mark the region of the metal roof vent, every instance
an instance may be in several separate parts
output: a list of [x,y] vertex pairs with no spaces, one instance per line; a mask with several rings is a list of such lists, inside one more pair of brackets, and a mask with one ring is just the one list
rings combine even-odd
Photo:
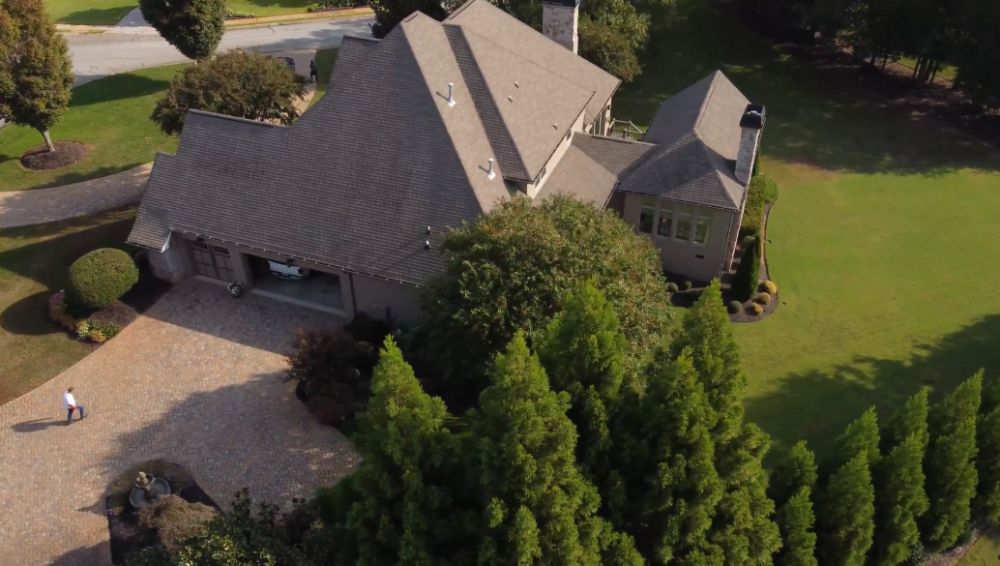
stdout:
[[496,176],[494,169],[494,158],[490,158],[488,161],[488,166],[487,175],[490,180],[493,180]]
[[450,82],[448,84],[448,96],[447,103],[449,107],[454,107],[456,104],[453,91],[454,89],[454,83]]
[[425,240],[424,243],[424,249],[431,249],[431,244],[429,240]]

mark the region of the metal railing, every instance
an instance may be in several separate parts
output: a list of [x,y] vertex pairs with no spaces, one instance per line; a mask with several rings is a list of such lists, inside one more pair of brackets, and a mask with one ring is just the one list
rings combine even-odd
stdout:
[[613,119],[608,130],[608,136],[637,141],[642,139],[645,133],[644,130],[632,122]]

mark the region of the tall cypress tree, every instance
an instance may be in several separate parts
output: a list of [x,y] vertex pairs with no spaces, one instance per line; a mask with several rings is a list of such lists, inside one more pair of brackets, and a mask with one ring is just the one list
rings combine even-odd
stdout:
[[639,436],[648,444],[644,460],[631,462],[622,473],[628,480],[631,512],[630,523],[640,548],[652,562],[717,563],[723,561],[723,550],[708,540],[717,503],[723,498],[722,484],[714,466],[714,448],[710,431],[710,419],[707,399],[688,351],[683,351],[674,361],[667,350],[660,349],[650,364],[646,394],[643,398],[641,411],[644,417]]
[[929,388],[923,387],[904,404],[903,408],[887,420],[881,432],[883,445],[887,451],[902,443],[911,436],[916,435],[920,444],[926,447],[929,440],[928,418],[929,414]]
[[836,440],[834,450],[834,466],[838,467],[845,464],[859,454],[865,455],[870,466],[877,463],[880,457],[879,442],[879,433],[877,417],[874,407],[870,407],[857,419],[848,425],[844,431]]
[[446,562],[451,558],[460,561],[466,548],[459,540],[468,518],[455,504],[452,489],[456,482],[458,453],[456,440],[445,426],[447,411],[442,400],[425,393],[391,337],[387,337],[372,378],[372,396],[367,408],[360,417],[356,445],[364,460],[350,483],[356,494],[342,531],[352,533],[356,562],[369,564]]
[[818,476],[818,472],[813,452],[807,448],[805,441],[798,441],[775,470],[771,477],[769,493],[777,506],[776,521],[779,527],[783,544],[775,559],[776,564],[786,566],[815,566],[817,562],[815,554],[816,540],[815,527],[815,516],[812,499]]
[[977,467],[979,482],[975,504],[975,514],[977,518],[992,526],[1000,525],[1000,378],[994,377],[984,381],[979,419],[977,426]]
[[928,509],[929,503],[924,488],[925,479],[922,467],[925,450],[918,435],[914,434],[896,446],[882,459],[877,467],[876,483],[877,487],[876,506],[876,516],[878,528],[876,535],[876,564],[891,566],[905,562],[919,549],[920,539],[918,521]]
[[818,515],[820,527],[819,532],[820,552],[824,563],[852,566],[862,566],[872,545],[874,532],[875,496],[868,460],[865,451],[860,453],[838,469],[830,478],[823,493],[821,511]]
[[554,390],[569,392],[572,404],[568,414],[578,430],[577,458],[586,473],[600,486],[604,485],[610,468],[609,455],[612,443],[609,427],[610,412],[617,406],[624,376],[628,345],[621,331],[613,307],[590,279],[567,293],[563,300],[563,309],[547,326],[536,349]]
[[961,384],[948,396],[931,409],[930,416],[930,442],[925,463],[927,494],[930,500],[930,508],[923,518],[921,532],[926,546],[932,550],[942,550],[955,544],[970,526],[972,500],[976,493],[977,473],[975,464],[976,452],[976,423],[981,401],[982,371]]
[[606,527],[596,514],[599,504],[597,492],[576,466],[574,454],[576,431],[566,412],[569,407],[569,395],[553,393],[538,358],[530,354],[523,335],[519,331],[503,353],[495,358],[492,369],[492,383],[480,395],[479,411],[472,419],[473,471],[478,482],[484,519],[478,551],[480,564],[539,563],[597,564],[601,559],[601,543]]

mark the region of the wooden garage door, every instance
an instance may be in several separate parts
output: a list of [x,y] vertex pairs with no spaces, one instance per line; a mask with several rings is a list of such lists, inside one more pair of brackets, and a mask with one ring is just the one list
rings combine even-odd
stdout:
[[192,257],[196,274],[226,281],[234,281],[234,276],[229,251],[225,248],[208,244],[203,242],[191,242]]

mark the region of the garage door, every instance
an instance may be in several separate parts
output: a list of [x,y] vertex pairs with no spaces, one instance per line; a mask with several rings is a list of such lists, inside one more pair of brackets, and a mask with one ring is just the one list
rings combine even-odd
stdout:
[[192,256],[195,272],[200,275],[226,281],[234,281],[234,274],[228,249],[217,246],[213,246],[203,242],[191,242]]

